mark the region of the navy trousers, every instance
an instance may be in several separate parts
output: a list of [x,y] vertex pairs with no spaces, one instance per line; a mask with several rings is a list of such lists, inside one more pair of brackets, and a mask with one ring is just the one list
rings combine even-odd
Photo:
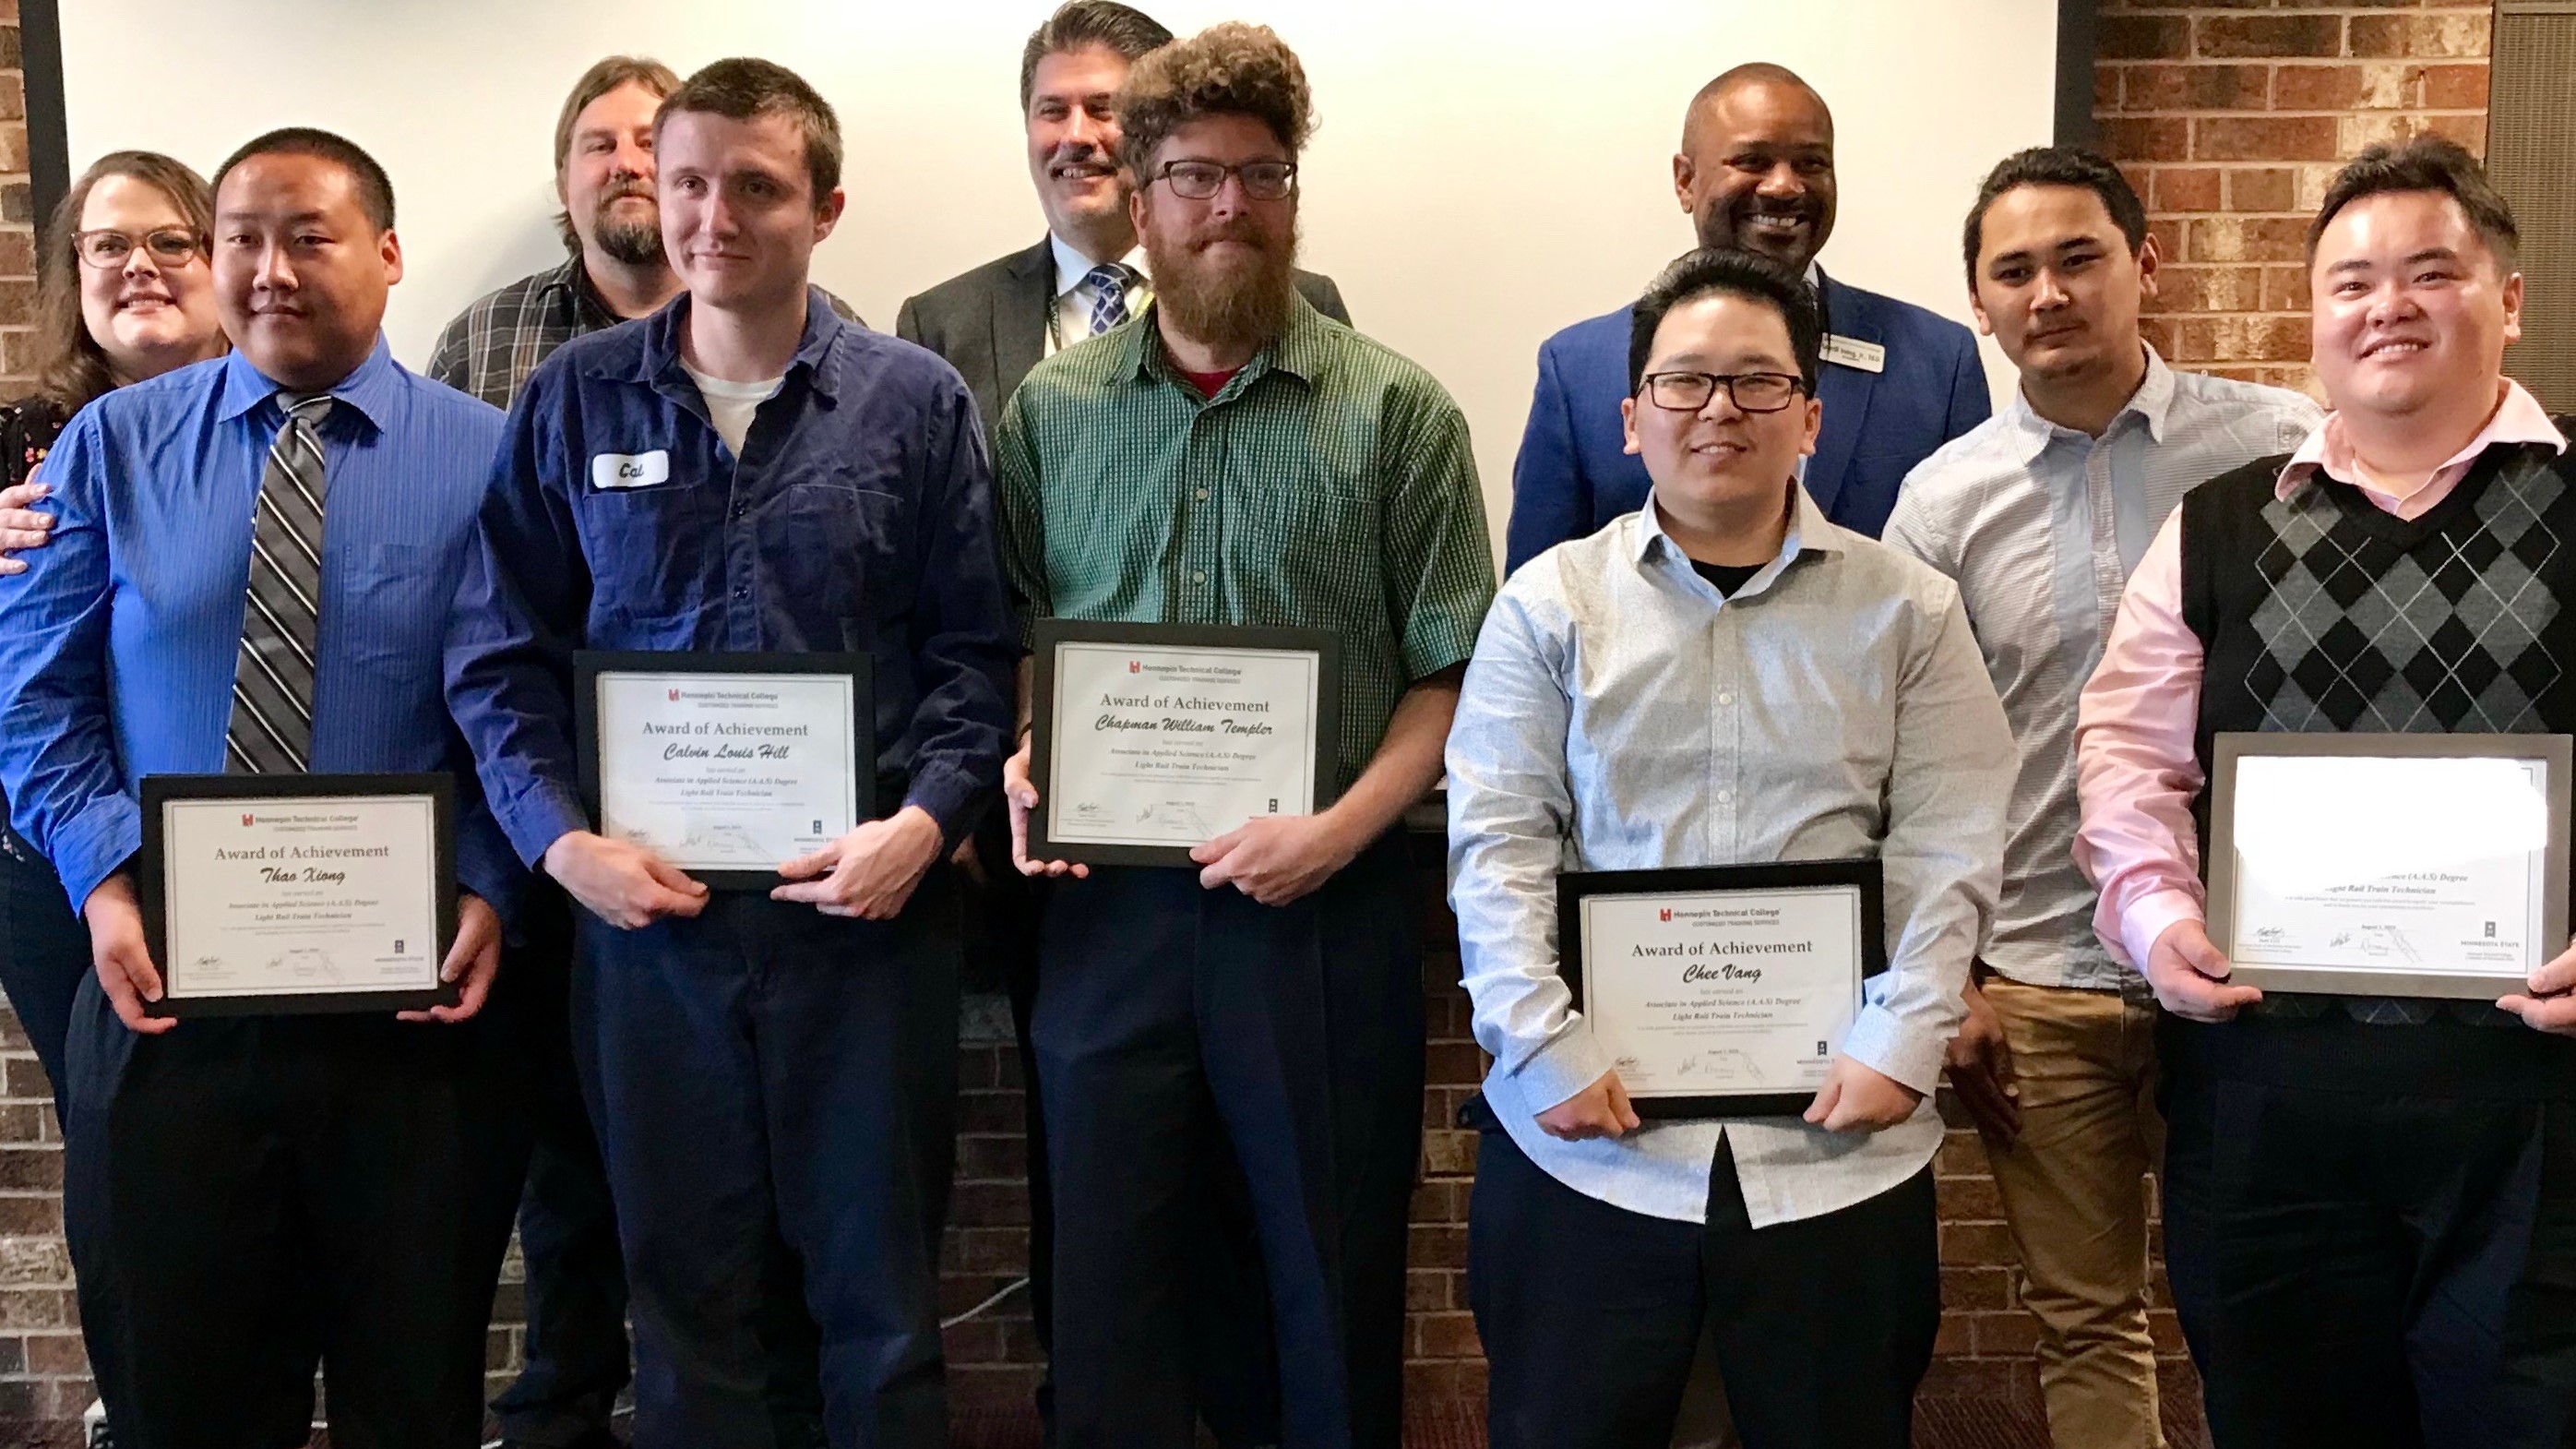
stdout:
[[[819,1371],[825,1435],[833,1449],[927,1449],[946,1444],[947,1420],[934,1282],[923,1244],[929,1208],[918,1129],[939,1115],[926,1100],[953,1069],[957,959],[945,874],[935,871],[895,922],[847,921],[750,893],[717,892],[701,915],[624,933],[584,918],[574,990],[577,1057],[593,1102],[623,1238],[637,1344],[636,1443],[642,1449],[769,1449],[786,1438],[773,1366],[789,1353],[770,1309],[781,1247],[791,1258]],[[924,1030],[945,1002],[945,1032]]]
[[[76,1130],[66,1136],[68,1171],[102,1188],[117,1318],[106,1390],[118,1444],[154,1449],[257,1449],[305,1442],[319,1362],[333,1443],[360,1449],[469,1449],[480,1442],[487,1323],[526,1156],[524,1093],[506,995],[510,961],[492,1002],[476,1020],[456,1026],[398,1022],[387,1016],[299,1016],[187,1020],[165,1035],[137,1039],[115,1017],[94,979],[83,986],[70,1044]],[[83,1278],[84,1312],[99,1285]]]
[[[72,1121],[67,1050],[76,997],[92,969],[88,932],[67,902],[60,879],[47,861],[5,825],[5,800],[0,800],[0,983],[48,1079],[59,1124],[69,1136]],[[97,1381],[103,1386],[112,1380],[116,1313],[105,1256],[104,1202],[95,1173],[84,1177],[67,1172],[62,1207],[65,1234],[79,1288],[85,1342]]]
[[1198,1280],[1213,1151],[1231,1152],[1255,1226],[1274,1339],[1281,1442],[1292,1449],[1371,1443],[1400,1423],[1403,1222],[1419,1151],[1422,1041],[1421,988],[1400,842],[1383,842],[1304,901],[1267,908],[1231,889],[1203,890],[1189,869],[1106,868],[1052,890],[1032,1031],[1046,1116],[1055,1205],[1054,1363],[1057,1439],[1064,1449],[1184,1449],[1194,1441],[1194,1399],[1204,1388],[1205,1285]]
[[1662,1449],[1669,1443],[1704,1326],[1712,1329],[1732,1419],[1745,1449],[1908,1449],[1913,1394],[1929,1363],[1939,1318],[1936,1214],[1931,1166],[1892,1189],[1832,1213],[1756,1229],[1750,1226],[1730,1145],[1715,1155],[1705,1224],[1647,1217],[1575,1191],[1534,1164],[1498,1125],[1482,1133],[1471,1207],[1469,1292],[1489,1362],[1490,1442],[1497,1449]]
[[2251,1017],[2215,1027],[2166,1019],[2159,1033],[2168,1146],[2163,1185],[2170,1278],[2218,1449],[2562,1449],[2576,1445],[2576,1042],[2512,1025],[2480,1026],[2444,1019],[2418,1026],[2363,1026],[2339,1011],[2309,1021]]

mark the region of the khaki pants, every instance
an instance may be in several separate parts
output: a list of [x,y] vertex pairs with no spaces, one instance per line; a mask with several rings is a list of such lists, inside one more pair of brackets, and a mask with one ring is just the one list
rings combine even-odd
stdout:
[[2053,1441],[2061,1449],[2162,1449],[2154,1352],[2148,1326],[2149,1271],[2144,1177],[2162,1162],[2163,1127],[2155,1106],[2155,1007],[2108,992],[2036,987],[1992,975],[1979,987],[2002,1021],[2019,1090],[2020,1132],[2009,1149],[1985,1143],[2010,1228],[2024,1266],[2021,1300],[2042,1325],[2038,1364]]

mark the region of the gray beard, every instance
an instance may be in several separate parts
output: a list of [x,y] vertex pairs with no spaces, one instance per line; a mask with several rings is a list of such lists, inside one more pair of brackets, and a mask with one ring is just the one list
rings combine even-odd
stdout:
[[602,218],[594,226],[594,240],[600,251],[613,260],[631,266],[659,265],[665,261],[665,254],[658,219],[648,223],[627,224]]

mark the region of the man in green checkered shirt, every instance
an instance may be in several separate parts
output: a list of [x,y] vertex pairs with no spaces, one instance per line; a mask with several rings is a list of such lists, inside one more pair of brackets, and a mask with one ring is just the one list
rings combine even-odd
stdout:
[[1328,628],[1342,641],[1339,800],[1313,816],[1256,819],[1193,850],[1199,869],[1080,867],[1025,859],[1026,813],[1035,804],[1026,739],[1006,771],[1021,869],[1062,877],[1047,908],[1032,1032],[1056,1186],[1055,1399],[1059,1442],[1179,1449],[1192,1445],[1193,1294],[1186,1292],[1189,1182],[1211,1156],[1239,1163],[1257,1221],[1272,1310],[1284,1446],[1397,1446],[1400,1428],[1406,1215],[1420,1142],[1424,1017],[1398,819],[1435,781],[1464,666],[1495,584],[1465,421],[1441,387],[1412,363],[1317,313],[1295,292],[1296,156],[1310,129],[1308,88],[1296,57],[1267,29],[1227,23],[1138,60],[1117,103],[1156,300],[1139,318],[1041,363],[1007,404],[994,438],[1007,574],[1029,618]]

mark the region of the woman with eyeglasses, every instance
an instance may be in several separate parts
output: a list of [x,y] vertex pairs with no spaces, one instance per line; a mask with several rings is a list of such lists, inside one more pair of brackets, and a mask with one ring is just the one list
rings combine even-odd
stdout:
[[[18,552],[42,548],[53,520],[40,506],[44,490],[40,464],[56,437],[76,413],[101,394],[226,352],[214,298],[208,252],[213,222],[211,189],[195,171],[158,152],[120,151],[101,158],[73,184],[45,230],[36,342],[38,387],[28,396],[0,408],[0,606],[16,591],[5,579],[42,563]],[[74,994],[90,965],[89,942],[50,863],[7,824],[6,800],[0,800],[0,981],[53,1087],[59,1121],[65,1097],[65,1046]],[[106,1337],[96,1281],[84,1281],[82,1300],[94,1365]],[[80,1214],[75,1206],[65,1216],[79,1275],[94,1280]]]

